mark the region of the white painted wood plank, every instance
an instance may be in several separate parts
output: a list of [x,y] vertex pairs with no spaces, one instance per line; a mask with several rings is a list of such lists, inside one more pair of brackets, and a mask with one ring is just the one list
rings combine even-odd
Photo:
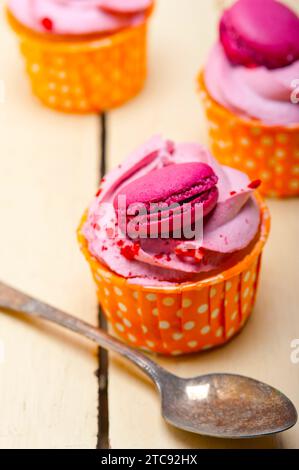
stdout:
[[[4,80],[6,90],[4,103],[0,105],[1,164],[0,179],[0,205],[1,221],[0,244],[0,279],[96,324],[97,307],[94,289],[85,261],[76,243],[76,228],[83,211],[93,195],[96,185],[98,170],[98,117],[74,117],[57,114],[42,107],[31,95],[13,34],[8,30],[1,11],[0,26],[1,53],[0,58],[0,80]],[[26,322],[0,313],[0,338],[4,351],[3,361],[0,365],[0,448],[95,448],[97,437],[97,380],[94,373],[97,367],[96,348],[88,342],[61,330],[41,323]]]
[[[120,162],[126,154],[154,133],[160,133],[177,141],[186,140],[206,142],[204,118],[196,92],[195,77],[215,37],[219,2],[192,0],[159,0],[151,30],[150,72],[146,90],[133,102],[109,115],[109,163],[111,167]],[[299,336],[298,297],[295,287],[298,283],[299,265],[297,242],[299,234],[298,212],[299,201],[270,201],[274,221],[272,234],[265,253],[260,292],[254,316],[242,334],[224,348],[188,358],[167,360],[159,358],[159,362],[179,375],[189,376],[218,371],[239,373],[255,377],[279,388],[290,396],[299,409],[298,389],[299,385],[299,365],[291,364],[291,340]],[[299,426],[276,438],[237,442],[221,441],[194,436],[172,429],[163,422],[159,415],[159,402],[155,390],[131,368],[115,358],[110,361],[110,381],[109,392],[110,414],[110,439],[112,448],[246,448],[299,447]],[[298,3],[292,0],[291,4],[298,7]]]

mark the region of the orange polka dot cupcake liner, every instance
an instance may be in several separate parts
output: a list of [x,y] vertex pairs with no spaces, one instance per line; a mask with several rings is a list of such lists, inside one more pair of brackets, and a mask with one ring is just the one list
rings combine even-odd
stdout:
[[243,327],[252,313],[257,293],[263,248],[267,240],[270,228],[270,214],[262,199],[258,196],[261,213],[261,223],[259,239],[252,250],[244,259],[228,270],[199,282],[164,287],[153,287],[133,284],[126,279],[112,272],[91,255],[88,249],[87,242],[81,230],[86,218],[85,214],[78,230],[78,238],[80,246],[90,266],[93,277],[97,287],[98,299],[103,311],[119,337],[133,346],[148,351],[159,354],[177,356],[207,350],[224,344],[233,338]]
[[205,85],[203,73],[201,73],[198,80],[201,95],[209,127],[210,148],[213,154],[222,164],[236,168],[241,171],[247,173],[252,180],[262,179],[261,193],[270,197],[288,197],[299,196],[299,125],[287,126],[267,126],[260,121],[243,119],[220,105],[212,99]]
[[8,11],[7,15],[10,24],[19,37],[21,51],[26,63],[26,68],[31,84],[33,93],[46,106],[59,111],[74,113],[88,113],[105,111],[123,104],[139,93],[143,88],[147,73],[147,34],[149,14],[145,22],[135,27],[131,27],[114,34],[97,38],[67,39],[60,38],[49,39],[44,35],[34,33],[24,27]]

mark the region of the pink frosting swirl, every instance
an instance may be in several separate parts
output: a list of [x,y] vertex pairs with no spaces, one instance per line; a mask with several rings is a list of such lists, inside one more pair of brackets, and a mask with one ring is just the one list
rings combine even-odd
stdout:
[[299,78],[299,60],[286,67],[271,69],[262,66],[255,68],[249,68],[242,66],[233,65],[227,57],[221,44],[217,43],[213,48],[211,52],[205,68],[205,83],[208,90],[211,95],[215,100],[226,108],[246,118],[256,118],[269,125],[286,125],[299,124],[299,104],[290,100],[295,91],[294,88]]
[[[251,243],[257,237],[260,221],[260,211],[253,194],[255,185],[250,183],[246,175],[234,169],[220,166],[206,150],[198,144],[188,143],[175,144],[158,137],[154,137],[134,153],[120,166],[106,176],[102,183],[101,188],[90,207],[87,220],[83,228],[83,233],[87,241],[90,253],[102,263],[118,274],[130,279],[135,283],[154,284],[191,281],[196,280],[205,273],[224,269],[232,263],[237,261],[246,254]],[[108,234],[116,225],[116,218],[113,203],[116,194],[126,185],[154,170],[167,166],[189,162],[201,162],[211,166],[218,178],[219,199],[215,208],[204,220],[203,240],[161,239],[145,239],[135,242],[128,238],[124,239],[117,235],[111,238]],[[199,253],[199,257],[179,256],[187,250],[192,250],[188,253]]]
[[114,32],[123,28],[136,25],[140,23],[144,20],[146,12],[153,2],[153,0],[8,0],[8,7],[11,12],[20,23],[36,32],[50,33],[61,35],[80,35],[96,33],[107,33]]

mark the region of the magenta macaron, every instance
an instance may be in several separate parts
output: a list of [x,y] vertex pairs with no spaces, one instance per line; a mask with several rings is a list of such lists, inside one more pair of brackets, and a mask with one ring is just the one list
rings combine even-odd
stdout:
[[250,67],[259,66],[264,66],[270,69],[284,67],[294,62],[299,59],[299,17],[290,8],[275,0],[238,0],[231,8],[225,11],[220,24],[220,39],[228,57],[232,63]]
[[[131,221],[138,222],[142,236],[147,236],[157,230],[159,235],[163,235],[163,227],[167,226],[172,232],[182,220],[195,221],[196,213],[195,208],[197,204],[201,204],[203,217],[209,214],[216,206],[218,199],[218,191],[217,186],[218,178],[210,166],[203,163],[187,163],[170,165],[153,171],[133,181],[121,189],[114,199],[114,207],[119,220],[123,219],[124,212],[126,212],[126,228],[128,233],[128,225]],[[137,213],[141,207],[146,210],[146,215]],[[190,217],[183,218],[182,214],[190,210]],[[121,221],[119,227],[124,228]],[[125,199],[121,202],[120,196]],[[168,209],[174,206],[174,210]]]

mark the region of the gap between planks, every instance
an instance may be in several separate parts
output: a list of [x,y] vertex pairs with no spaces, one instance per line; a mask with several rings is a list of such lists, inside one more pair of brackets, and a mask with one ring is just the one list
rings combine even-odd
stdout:
[[[97,449],[109,449],[109,414],[108,391],[109,370],[108,357],[108,352],[99,346],[98,353],[98,360],[99,364],[98,373],[98,426]],[[99,117],[100,136],[99,157],[99,169],[100,179],[102,179],[106,172],[107,166],[107,114],[103,113]],[[99,327],[107,332],[107,321],[100,306],[99,305],[98,318]]]

